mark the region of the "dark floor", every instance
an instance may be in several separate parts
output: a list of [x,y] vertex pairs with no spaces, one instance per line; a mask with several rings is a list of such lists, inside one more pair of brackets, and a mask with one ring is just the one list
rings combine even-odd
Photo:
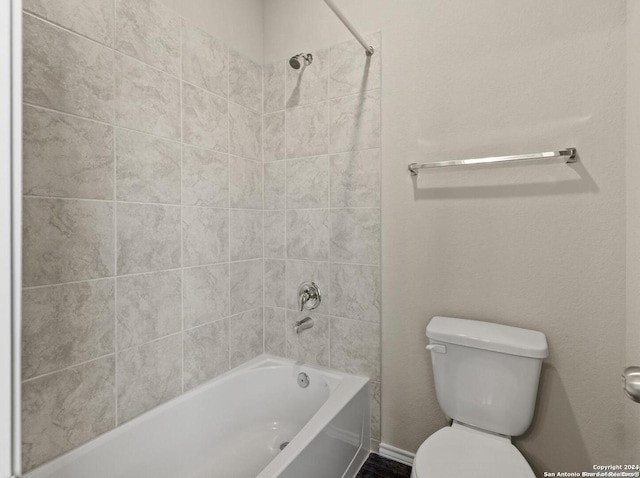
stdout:
[[411,471],[411,467],[382,457],[374,453],[371,453],[359,472],[356,478],[410,478]]

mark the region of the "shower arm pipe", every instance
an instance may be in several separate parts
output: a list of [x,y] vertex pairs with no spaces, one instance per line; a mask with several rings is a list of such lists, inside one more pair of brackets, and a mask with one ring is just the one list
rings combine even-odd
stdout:
[[374,48],[366,43],[366,42],[360,33],[356,29],[353,25],[346,17],[334,2],[333,0],[324,0],[328,7],[332,10],[345,26],[364,48],[367,56],[372,56],[374,53]]

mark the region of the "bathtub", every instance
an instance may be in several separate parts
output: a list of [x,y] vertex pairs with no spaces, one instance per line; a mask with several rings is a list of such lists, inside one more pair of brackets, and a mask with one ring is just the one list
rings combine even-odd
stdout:
[[[267,355],[261,356],[210,381],[24,475],[28,478],[329,478],[353,478],[369,454],[370,432],[370,413],[368,379]],[[298,383],[299,373],[307,373],[309,385],[303,389]]]

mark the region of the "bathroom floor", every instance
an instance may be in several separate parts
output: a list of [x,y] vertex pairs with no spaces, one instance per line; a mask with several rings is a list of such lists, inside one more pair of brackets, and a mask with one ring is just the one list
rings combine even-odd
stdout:
[[356,478],[410,478],[411,472],[411,467],[382,457],[374,453],[371,453],[359,472]]

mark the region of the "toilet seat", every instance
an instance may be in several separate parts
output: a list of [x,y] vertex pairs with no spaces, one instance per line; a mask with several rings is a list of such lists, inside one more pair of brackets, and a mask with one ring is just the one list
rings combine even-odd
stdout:
[[416,454],[412,472],[412,478],[535,478],[535,475],[523,456],[507,437],[498,436],[470,428],[454,422],[452,426],[441,429],[428,438],[420,447]]

